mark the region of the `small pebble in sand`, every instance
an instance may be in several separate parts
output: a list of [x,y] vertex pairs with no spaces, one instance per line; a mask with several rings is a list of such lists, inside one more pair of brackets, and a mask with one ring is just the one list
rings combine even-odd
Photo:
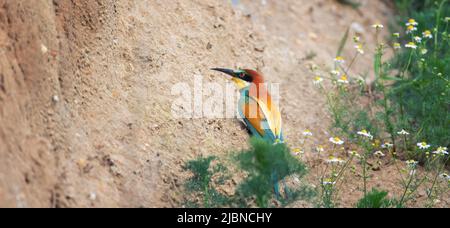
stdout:
[[52,100],[54,103],[58,103],[60,100],[59,96],[58,95],[54,95],[53,97],[52,95]]
[[41,44],[41,51],[44,55],[45,54],[48,52],[48,48],[43,44]]
[[308,34],[309,38],[313,40],[317,40],[318,39],[318,35],[315,33],[312,32]]
[[91,201],[95,201],[97,198],[97,196],[95,192],[91,192],[89,196],[89,198]]

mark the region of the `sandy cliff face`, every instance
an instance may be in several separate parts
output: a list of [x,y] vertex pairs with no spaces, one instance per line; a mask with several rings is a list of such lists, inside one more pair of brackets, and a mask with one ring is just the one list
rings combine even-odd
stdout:
[[[303,128],[326,130],[328,123],[324,102],[313,87],[308,67],[313,62],[306,57],[310,51],[316,53],[315,63],[330,63],[343,33],[350,24],[357,22],[367,30],[363,35],[369,44],[374,38],[369,24],[386,19],[389,14],[388,7],[376,1],[365,1],[361,12],[329,0],[307,1],[232,1],[199,0],[185,1],[147,0],[125,1],[103,0],[0,0],[0,206],[13,207],[140,207],[177,206],[182,198],[183,163],[200,155],[220,154],[246,147],[247,133],[238,122],[232,119],[175,119],[171,114],[172,100],[171,89],[174,84],[184,82],[193,86],[193,75],[203,75],[204,82],[226,83],[226,78],[208,71],[212,67],[245,67],[258,69],[264,73],[269,81],[281,83],[281,105],[288,139],[296,140]],[[371,61],[365,58],[358,62],[356,70],[360,70]],[[327,132],[319,131],[325,138]],[[347,53],[354,51],[349,47]]]
[[53,190],[57,182],[57,150],[55,146],[56,140],[64,141],[58,136],[50,135],[57,127],[55,109],[51,102],[52,95],[59,91],[58,83],[57,60],[44,54],[41,50],[41,44],[47,43],[54,45],[50,48],[58,49],[57,28],[54,16],[54,7],[51,1],[0,1],[0,123],[0,205],[5,206],[19,207],[34,206],[49,206]]

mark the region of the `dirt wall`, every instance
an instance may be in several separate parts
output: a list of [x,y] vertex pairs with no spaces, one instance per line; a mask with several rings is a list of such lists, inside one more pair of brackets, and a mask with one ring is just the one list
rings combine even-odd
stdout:
[[[375,39],[369,25],[378,21],[385,21],[390,13],[388,6],[378,1],[363,1],[363,7],[358,11],[331,0],[303,1],[251,1],[193,0],[188,1],[144,0],[127,1],[111,0],[0,0],[0,207],[163,207],[178,206],[182,199],[183,163],[200,155],[223,154],[246,147],[248,134],[235,119],[174,119],[171,112],[173,98],[171,88],[175,83],[186,82],[193,87],[193,75],[202,74],[205,82],[225,83],[226,78],[208,71],[210,67],[254,68],[263,72],[269,81],[282,83],[281,105],[288,139],[295,140],[304,128],[324,129],[319,132],[326,138],[328,122],[324,102],[311,83],[313,77],[308,70],[310,64],[332,62],[340,39],[348,26],[355,23],[352,29],[367,28],[362,35],[369,43]],[[363,59],[356,65],[356,70],[371,62],[369,58]],[[317,55],[314,62],[307,57],[312,51]],[[345,52],[354,52],[350,46]]]

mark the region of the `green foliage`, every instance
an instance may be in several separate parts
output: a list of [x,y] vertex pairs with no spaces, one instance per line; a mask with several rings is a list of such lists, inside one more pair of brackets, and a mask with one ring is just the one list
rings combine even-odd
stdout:
[[[259,207],[268,207],[273,195],[274,184],[279,182],[289,176],[295,174],[302,176],[305,174],[305,166],[292,156],[288,147],[284,144],[279,144],[273,145],[261,139],[253,138],[251,140],[252,149],[241,153],[236,157],[240,166],[248,175],[247,179],[238,187],[238,194],[247,199],[254,197],[256,198],[256,202]],[[301,189],[292,191],[288,190],[288,196],[289,200],[285,200],[284,204],[291,202],[300,196],[311,195],[308,191],[308,189]]]
[[345,47],[348,40],[349,33],[350,31],[350,27],[349,27],[344,34],[344,35],[341,40],[340,43],[336,56],[341,56],[342,53],[344,48]]
[[[421,185],[430,184],[427,196],[430,206],[439,195],[439,183],[437,175],[442,172],[449,159],[447,155],[433,156],[432,152],[440,146],[450,147],[450,85],[449,81],[450,73],[450,37],[448,29],[450,22],[450,9],[449,0],[420,1],[416,0],[397,0],[396,3],[403,15],[397,22],[397,26],[393,28],[396,33],[389,42],[392,46],[395,54],[393,59],[389,61],[384,61],[384,55],[389,46],[380,41],[381,28],[376,28],[377,40],[373,64],[370,70],[376,76],[373,84],[367,85],[359,76],[349,75],[353,60],[347,66],[335,62],[335,69],[343,72],[359,83],[349,83],[344,80],[332,79],[334,89],[326,89],[320,85],[321,90],[326,94],[328,105],[334,121],[333,129],[337,135],[348,137],[350,143],[356,143],[366,151],[361,156],[364,198],[358,203],[358,207],[403,207],[413,198]],[[434,178],[430,179],[427,175],[416,175],[416,168],[408,167],[409,177],[402,180],[404,190],[398,201],[386,199],[388,193],[374,189],[369,194],[367,190],[368,169],[366,161],[374,151],[379,149],[389,151],[393,157],[402,152],[401,158],[417,160],[434,173]],[[331,185],[327,185],[322,192],[323,201],[321,206],[330,207],[335,206],[332,198],[334,189]],[[358,142],[356,132],[362,129],[370,131],[376,140]],[[418,23],[412,30],[405,34],[406,29],[405,25],[409,18],[414,19]],[[348,35],[348,30],[344,35],[338,49],[339,54],[344,48]],[[417,142],[426,142],[428,146],[427,150],[417,148]],[[379,142],[387,142],[392,143],[393,147],[383,148]],[[410,133],[398,134],[403,129]],[[359,38],[355,37],[353,42],[358,44]],[[333,71],[332,76],[341,76]],[[401,170],[396,165],[401,177]]]
[[241,168],[250,173],[250,175],[263,176],[269,176],[269,178],[274,171],[278,176],[281,180],[289,175],[296,173],[299,174],[303,174],[305,170],[305,166],[292,156],[288,147],[284,144],[272,144],[258,138],[252,138],[251,141],[252,149],[244,152],[237,156],[240,163]]
[[[408,18],[413,18],[419,23],[418,28],[417,36],[421,36],[421,31],[430,30],[433,35],[433,39],[427,40],[420,45],[418,51],[405,50],[397,55],[392,64],[393,69],[405,69],[404,66],[410,66],[406,68],[405,77],[400,80],[395,81],[393,88],[389,91],[389,98],[398,108],[400,117],[397,129],[406,128],[416,133],[414,138],[417,142],[425,140],[433,145],[439,145],[448,146],[450,142],[450,131],[449,127],[450,119],[449,107],[450,101],[450,68],[449,35],[448,30],[449,22],[443,19],[450,14],[450,6],[447,0],[430,1],[406,0],[397,0],[396,2],[398,7],[404,10]],[[427,49],[426,55],[420,52]],[[409,41],[412,38],[406,38],[405,42]],[[404,20],[398,23],[405,24]]]
[[380,191],[374,188],[371,192],[367,193],[367,195],[358,201],[357,205],[355,206],[358,208],[387,208],[392,206],[392,201],[388,199],[388,192],[384,191]]
[[354,9],[358,9],[361,5],[362,4],[353,0],[338,0],[339,3],[346,5],[348,5],[354,8]]
[[338,91],[333,94],[328,95],[329,97],[329,108],[332,115],[333,121],[333,125],[332,127],[336,134],[344,137],[349,139],[350,141],[354,141],[357,137],[354,133],[362,129],[366,129],[376,135],[379,131],[378,127],[377,120],[372,118],[366,107],[359,105],[360,99],[361,94],[356,94],[340,88]]
[[[353,141],[355,132],[361,129],[365,129],[393,143],[406,141],[401,147],[409,158],[423,161],[424,155],[416,155],[414,149],[417,142],[425,141],[434,147],[441,146],[450,147],[450,80],[450,44],[449,25],[450,5],[448,0],[418,1],[420,0],[396,0],[396,6],[406,15],[397,21],[398,26],[393,32],[405,31],[405,24],[408,18],[413,18],[418,22],[417,31],[398,39],[394,38],[395,42],[403,44],[413,41],[418,45],[418,49],[403,48],[395,52],[394,58],[388,62],[383,62],[383,56],[387,46],[378,42],[373,63],[373,71],[375,75],[375,83],[369,89],[362,85],[358,95],[354,87],[346,89],[338,86],[337,90],[328,96],[328,101],[334,122],[333,128],[340,135],[345,136]],[[412,135],[406,140],[400,137],[395,133],[405,128]],[[348,38],[348,31],[346,31],[338,48],[338,54],[342,51]],[[432,39],[423,37],[422,32],[427,30],[432,31]],[[414,36],[422,37],[422,43],[412,40]],[[361,104],[363,100],[369,100],[369,104],[365,105]]]
[[440,2],[441,0],[435,1],[437,0],[395,0],[395,3],[397,7],[401,17],[406,17],[419,12],[428,11],[434,7],[436,2]]
[[[228,177],[226,174],[227,172],[227,168],[221,164],[211,167],[212,161],[216,160],[216,157],[211,156],[206,158],[201,157],[196,160],[190,161],[186,165],[185,169],[191,171],[193,175],[185,184],[185,187],[188,192],[193,194],[198,193],[203,197],[203,201],[201,204],[192,200],[188,200],[185,204],[185,206],[190,207],[202,207],[206,208],[213,207],[220,207],[228,205],[230,201],[226,196],[218,192],[212,185],[222,185]],[[218,175],[214,182],[213,177]]]
[[[289,148],[284,144],[279,144],[273,145],[260,139],[253,138],[251,141],[251,150],[240,152],[234,157],[238,164],[238,168],[245,172],[246,178],[236,187],[236,191],[233,197],[224,195],[217,191],[217,187],[221,186],[230,178],[227,167],[218,161],[219,159],[213,156],[205,158],[201,157],[186,164],[185,169],[192,172],[193,176],[185,183],[185,187],[189,200],[185,201],[185,206],[190,207],[225,207],[229,206],[236,207],[250,207],[255,205],[265,208],[271,206],[269,202],[274,199],[273,187],[275,183],[281,183],[285,192],[286,197],[278,199],[280,205],[285,206],[300,198],[305,199],[309,199],[315,195],[315,190],[304,186],[300,186],[290,189],[284,184],[283,180],[287,177],[296,174],[298,178],[305,174],[305,166],[291,155]],[[203,199],[201,203],[191,200],[199,197]],[[252,201],[256,198],[256,202]]]

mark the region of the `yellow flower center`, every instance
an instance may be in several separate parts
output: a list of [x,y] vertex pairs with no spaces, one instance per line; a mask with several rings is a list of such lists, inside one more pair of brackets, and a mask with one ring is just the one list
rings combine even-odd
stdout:
[[342,61],[345,59],[341,56],[337,56],[335,60],[338,61]]

